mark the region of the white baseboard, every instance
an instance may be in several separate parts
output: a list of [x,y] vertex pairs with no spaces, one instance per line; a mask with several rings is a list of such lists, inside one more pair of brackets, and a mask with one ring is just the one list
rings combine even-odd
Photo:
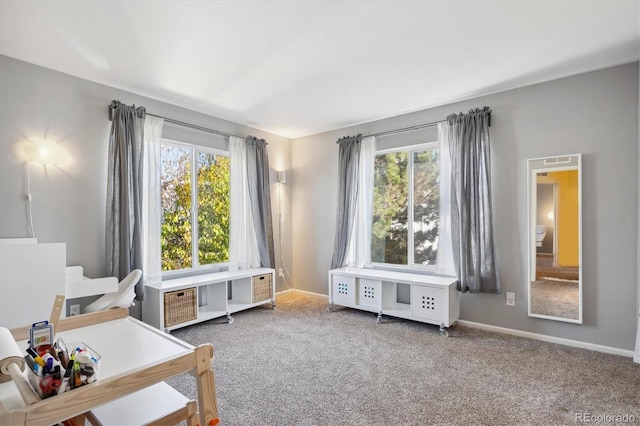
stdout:
[[306,294],[314,296],[326,298],[328,299],[328,295],[317,293],[306,291],[295,289],[288,289],[276,293],[276,295],[282,294],[286,294],[290,293],[295,292]]
[[503,327],[495,326],[464,320],[457,320],[456,323],[470,327],[491,331],[548,342],[560,344],[572,347],[582,348],[610,354],[618,355],[633,358],[635,362],[640,362],[634,356],[634,351],[611,347],[568,339],[540,334],[513,329]]
[[328,296],[329,295],[312,292],[300,290],[293,290],[300,293],[301,293],[310,295],[320,297],[327,299],[328,299]]

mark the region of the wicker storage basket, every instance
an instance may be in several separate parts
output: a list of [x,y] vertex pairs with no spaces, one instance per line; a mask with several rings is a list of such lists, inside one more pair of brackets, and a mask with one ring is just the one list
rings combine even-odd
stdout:
[[196,288],[194,287],[164,293],[164,326],[169,327],[178,324],[197,319],[197,307]]
[[272,274],[265,274],[263,275],[254,276],[252,280],[253,284],[252,303],[254,303],[272,298],[273,294],[272,289]]

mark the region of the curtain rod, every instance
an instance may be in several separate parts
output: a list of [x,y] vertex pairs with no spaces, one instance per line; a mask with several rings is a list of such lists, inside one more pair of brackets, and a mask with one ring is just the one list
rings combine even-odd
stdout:
[[[246,138],[213,129],[181,121],[158,115],[146,112],[146,115],[148,115],[162,119],[166,122],[201,131],[229,137],[235,137],[246,140]],[[114,101],[108,106],[109,114],[109,120],[112,121],[113,119],[113,111],[115,107]],[[266,146],[269,144],[265,142]]]
[[229,137],[234,136],[232,137],[237,137],[243,139],[247,139],[235,135],[201,126],[184,122],[154,114],[150,113],[146,114],[154,117],[161,118],[166,122],[201,131]]
[[[442,122],[446,122],[448,120],[444,119],[444,120],[437,121],[423,124],[416,125],[398,129],[386,131],[364,136],[362,138],[371,137],[375,137],[384,136],[397,133],[406,132],[434,126]],[[490,128],[491,124],[491,113],[489,113],[488,123]]]
[[410,131],[417,130],[422,128],[431,127],[436,125],[447,120],[442,120],[440,121],[432,122],[413,126],[392,130],[377,133],[368,135],[362,137],[377,137],[392,134]]

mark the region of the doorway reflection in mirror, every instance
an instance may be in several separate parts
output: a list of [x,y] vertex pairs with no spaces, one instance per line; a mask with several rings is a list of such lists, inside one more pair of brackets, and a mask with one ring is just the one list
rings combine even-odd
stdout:
[[576,165],[563,166],[548,160],[529,162],[531,182],[530,191],[530,204],[531,208],[529,220],[534,234],[532,240],[529,288],[529,315],[574,322],[581,322],[580,232],[580,193],[579,158]]

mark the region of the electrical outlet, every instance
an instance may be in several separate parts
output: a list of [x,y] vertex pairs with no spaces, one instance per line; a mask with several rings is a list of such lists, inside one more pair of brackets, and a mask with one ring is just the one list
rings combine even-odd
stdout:
[[511,306],[515,306],[515,293],[513,292],[506,292],[506,305]]
[[282,268],[279,268],[278,273],[279,277],[285,278],[284,277],[284,273]]
[[80,306],[79,304],[75,304],[70,306],[70,316],[73,316],[80,315]]

